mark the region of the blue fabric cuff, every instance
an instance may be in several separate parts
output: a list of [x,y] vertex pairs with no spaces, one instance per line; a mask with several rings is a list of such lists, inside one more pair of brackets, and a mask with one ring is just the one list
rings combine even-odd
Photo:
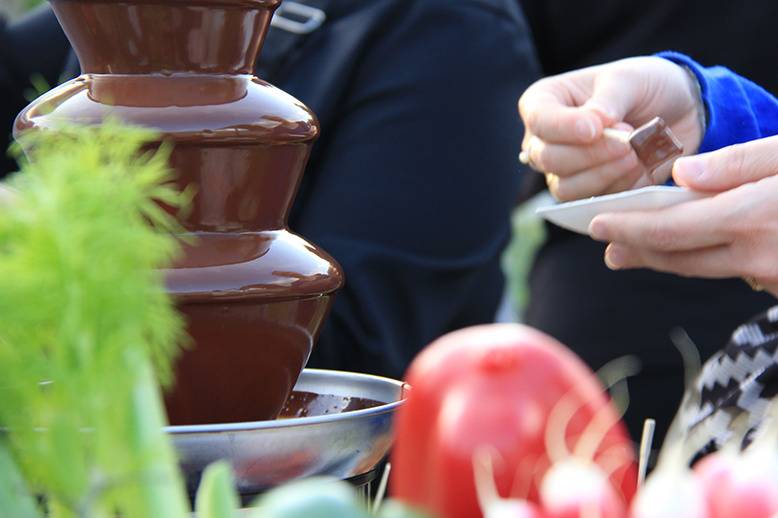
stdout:
[[699,152],[707,152],[731,145],[760,138],[761,132],[742,79],[727,68],[719,66],[706,68],[684,54],[669,51],[657,53],[657,56],[686,67],[696,76],[701,88],[702,98],[707,110],[707,127]]

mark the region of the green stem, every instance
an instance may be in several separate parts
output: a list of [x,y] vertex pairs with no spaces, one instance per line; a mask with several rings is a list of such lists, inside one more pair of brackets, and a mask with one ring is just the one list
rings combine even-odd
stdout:
[[137,369],[137,383],[132,394],[131,411],[131,439],[134,455],[143,460],[144,471],[141,483],[139,509],[142,509],[140,516],[158,516],[168,518],[184,518],[189,516],[188,498],[170,439],[163,429],[166,424],[166,416],[159,387],[149,362],[139,351],[132,350],[127,353],[133,357],[129,363]]

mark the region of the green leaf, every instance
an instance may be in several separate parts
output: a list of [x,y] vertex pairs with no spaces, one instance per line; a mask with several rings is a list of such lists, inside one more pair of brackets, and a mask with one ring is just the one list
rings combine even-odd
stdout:
[[219,461],[208,466],[204,472],[197,494],[196,509],[198,518],[233,518],[240,507],[240,502],[234,488],[234,482],[230,465],[224,461]]
[[35,500],[30,493],[22,476],[8,449],[8,445],[4,439],[0,439],[0,507],[5,515],[17,518],[39,518],[43,516],[38,509]]
[[24,98],[30,103],[40,96],[51,90],[52,86],[47,81],[41,74],[37,73],[30,77],[30,85],[32,86],[24,91]]
[[137,373],[137,382],[132,394],[131,410],[129,418],[128,435],[125,443],[134,457],[129,461],[136,464],[136,470],[139,474],[136,495],[132,499],[133,515],[141,518],[150,516],[183,517],[188,513],[188,499],[183,482],[180,477],[173,449],[168,437],[162,431],[166,421],[160,389],[151,371],[150,363],[136,351],[131,350],[126,353],[126,367]]
[[332,479],[320,478],[312,478],[305,480],[291,483],[271,491],[260,498],[257,502],[256,508],[251,511],[250,518],[369,518],[370,516],[359,500],[353,488],[346,483]]

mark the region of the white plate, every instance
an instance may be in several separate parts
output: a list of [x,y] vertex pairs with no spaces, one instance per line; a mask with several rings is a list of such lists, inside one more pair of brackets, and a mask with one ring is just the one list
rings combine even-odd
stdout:
[[681,203],[706,197],[706,194],[689,190],[685,188],[673,186],[651,186],[644,188],[548,206],[537,209],[536,213],[545,219],[559,226],[575,232],[588,235],[589,225],[593,218],[601,213],[654,210],[665,208]]

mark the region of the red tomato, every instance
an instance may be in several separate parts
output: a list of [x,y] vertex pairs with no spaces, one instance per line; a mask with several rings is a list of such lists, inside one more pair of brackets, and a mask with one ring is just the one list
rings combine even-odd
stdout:
[[[470,328],[449,334],[435,341],[416,358],[405,377],[412,387],[409,398],[396,417],[397,441],[392,456],[393,493],[400,499],[443,518],[473,518],[481,515],[475,491],[472,463],[474,452],[488,446],[499,455],[494,467],[495,480],[502,496],[528,497],[531,502],[538,503],[538,486],[551,461],[546,450],[546,429],[549,415],[563,397],[575,396],[578,410],[567,423],[565,434],[568,448],[572,449],[597,411],[614,412],[596,377],[574,354],[550,337],[526,326],[498,324]],[[621,422],[605,433],[595,460],[607,454],[609,458],[601,463],[611,469],[615,458],[617,467],[609,479],[628,504],[636,485],[636,468],[632,443]]]

